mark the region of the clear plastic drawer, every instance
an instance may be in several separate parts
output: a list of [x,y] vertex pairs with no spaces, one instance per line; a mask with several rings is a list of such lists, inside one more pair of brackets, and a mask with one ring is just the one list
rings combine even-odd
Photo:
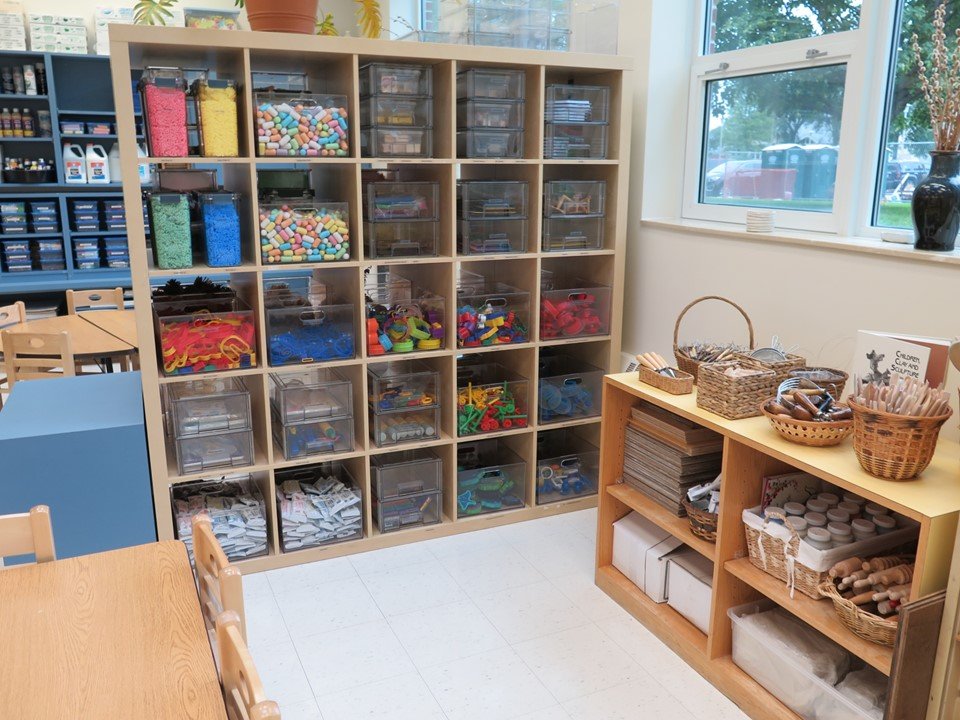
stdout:
[[433,127],[433,105],[432,98],[426,97],[406,97],[394,95],[373,95],[363,99],[360,104],[361,126],[386,126]]
[[500,440],[492,439],[468,443],[460,443],[457,448],[457,504],[458,518],[519,508],[525,505],[526,463]]
[[570,428],[546,431],[539,433],[537,439],[537,504],[545,504],[597,493],[599,466],[599,449],[576,434]]
[[379,94],[390,95],[413,95],[428,96],[432,95],[432,68],[427,65],[398,64],[382,63],[370,63],[360,67],[360,93],[362,97]]
[[397,221],[369,222],[364,224],[365,255],[371,259],[402,257],[432,257],[438,254],[439,233],[440,223],[435,219],[425,221]]
[[311,304],[304,306],[282,307],[274,308],[266,307],[266,328],[269,364],[273,366],[320,362],[354,358],[356,353],[354,306],[350,304],[322,305]]
[[605,86],[595,86],[560,84],[547,85],[546,91],[544,119],[548,123],[605,123],[609,121],[609,88]]
[[372,182],[364,184],[364,192],[366,200],[366,213],[365,220],[374,222],[389,221],[439,220],[439,182]]
[[457,369],[457,411],[458,433],[461,437],[525,427],[529,424],[528,407],[528,380],[497,362],[480,362],[459,365]]
[[569,218],[574,217],[602,217],[604,213],[606,189],[606,182],[601,180],[554,180],[544,182],[544,216],[549,217]]
[[351,382],[334,369],[326,368],[313,368],[294,372],[271,373],[271,403],[283,424],[312,420],[344,418],[352,416],[353,410]]
[[212,469],[228,467],[239,467],[251,465],[253,461],[253,430],[240,430],[183,437],[176,441],[176,451],[180,475],[196,473]]
[[170,491],[174,522],[175,537],[185,544],[192,560],[193,554],[192,520],[194,516],[203,513],[210,517],[214,535],[229,560],[233,561],[266,555],[268,551],[268,527],[265,503],[259,488],[249,475],[236,475],[224,480],[202,480],[172,485]]
[[293,423],[282,423],[280,414],[274,409],[273,413],[273,434],[277,445],[281,448],[285,459],[292,460],[309,456],[353,451],[354,447],[353,428],[353,417],[337,419],[311,420]]
[[416,496],[423,493],[440,492],[442,485],[442,461],[429,448],[396,452],[383,455],[371,456],[372,487],[377,498],[381,500],[390,500],[406,496]]
[[433,129],[425,127],[415,128],[370,127],[362,130],[361,135],[361,150],[364,157],[431,157],[432,149]]
[[540,424],[546,424],[600,415],[602,382],[604,371],[567,355],[541,355],[539,369],[540,374],[538,398]]
[[552,285],[553,289],[541,291],[540,340],[549,340],[564,337],[569,338],[608,335],[610,330],[611,298],[611,289],[606,286],[596,286],[582,279],[555,279]]
[[503,253],[517,253],[525,251],[527,242],[528,222],[524,219],[504,219],[500,220],[464,220],[459,223],[460,252],[466,255]]
[[512,70],[492,68],[474,68],[457,73],[457,98],[513,99],[525,97],[524,93],[525,73],[521,70]]
[[460,99],[457,104],[457,128],[524,129],[524,105],[523,100],[494,100]]
[[472,129],[457,132],[457,152],[459,157],[466,158],[521,158],[523,154],[523,132],[514,130],[502,130]]
[[458,347],[477,347],[490,345],[523,343],[529,341],[530,293],[506,284],[489,280],[483,276],[461,270],[457,301],[457,335]]
[[461,181],[458,185],[458,204],[460,217],[469,220],[493,220],[509,218],[526,218],[528,214],[528,183],[524,181],[482,181]]
[[395,445],[414,443],[427,440],[440,439],[440,408],[430,408],[399,411],[390,413],[378,414],[371,411],[370,415],[371,431],[371,437],[377,447],[387,447]]
[[439,380],[439,373],[420,360],[404,360],[387,363],[377,363],[369,365],[367,372],[369,405],[372,412],[377,414],[440,407]]
[[546,252],[581,251],[599,250],[603,248],[604,240],[604,217],[546,217],[543,222],[542,250]]
[[607,155],[607,124],[579,124],[549,123],[545,126],[544,147],[544,159],[604,159]]
[[282,550],[286,552],[338,543],[361,538],[363,534],[363,504],[361,490],[349,471],[342,463],[335,461],[276,471],[277,509]]
[[168,419],[168,434],[176,438],[228,430],[243,430],[252,429],[250,394],[239,378],[202,378],[168,385],[166,394]]
[[398,531],[414,527],[434,525],[441,521],[441,493],[437,492],[422,495],[382,501],[374,497],[373,509],[374,517],[377,522],[379,531],[383,533]]

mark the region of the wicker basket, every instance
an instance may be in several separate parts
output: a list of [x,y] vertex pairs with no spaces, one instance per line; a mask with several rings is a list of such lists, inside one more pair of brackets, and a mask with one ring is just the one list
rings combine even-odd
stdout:
[[762,369],[770,370],[776,373],[778,385],[789,377],[791,371],[802,368],[806,365],[806,359],[798,355],[786,354],[786,359],[779,361],[766,361],[751,357],[748,352],[743,352],[734,354],[734,359],[739,361],[746,365],[758,367]]
[[[790,542],[785,544],[781,540],[745,524],[744,526],[749,557],[752,564],[759,569],[789,585],[792,577],[793,588],[814,599],[820,599],[819,585],[830,577],[827,572],[817,572],[794,560],[799,550],[800,537],[793,531]],[[788,568],[788,553],[792,561],[792,574]]]
[[717,531],[718,515],[698,508],[683,497],[682,504],[687,513],[687,517],[690,525],[691,531],[694,535],[704,540],[712,543],[716,543]]
[[688,394],[692,392],[694,379],[692,375],[682,370],[676,370],[677,377],[673,378],[654,371],[640,365],[639,372],[639,381],[645,383],[669,393],[676,395]]
[[839,401],[842,397],[844,387],[848,378],[848,374],[844,371],[831,368],[817,367],[804,367],[791,370],[788,374],[788,378],[796,377],[806,379],[827,390],[834,399]]
[[874,643],[892,647],[895,642],[898,625],[897,621],[880,617],[865,611],[839,594],[832,581],[829,580],[821,584],[819,589],[822,596],[831,599],[836,613],[840,620],[851,632],[864,639]]
[[952,407],[944,414],[934,417],[904,416],[867,408],[855,402],[852,397],[847,400],[853,411],[854,433],[854,450],[863,469],[875,477],[899,481],[916,478],[930,464],[935,451],[940,428],[952,415]]
[[742,366],[752,369],[757,369],[737,362],[704,364],[700,369],[698,385],[697,406],[732,420],[761,415],[760,404],[776,392],[778,384],[776,374],[770,370],[765,370],[757,374],[744,377],[730,377],[725,374],[726,368]]
[[768,400],[761,404],[761,411],[773,427],[784,439],[798,444],[815,447],[827,447],[841,444],[853,431],[853,420],[821,421],[804,421],[791,418],[785,418],[770,412],[766,408]]
[[747,324],[749,336],[748,349],[754,349],[754,329],[751,320],[742,307],[730,300],[721,296],[712,295],[698,298],[687,305],[680,313],[675,323],[673,343],[674,349],[674,354],[680,369],[692,375],[696,384],[698,380],[698,371],[702,363],[687,356],[679,350],[679,335],[680,325],[686,313],[696,305],[707,300],[718,300],[733,306],[743,317]]

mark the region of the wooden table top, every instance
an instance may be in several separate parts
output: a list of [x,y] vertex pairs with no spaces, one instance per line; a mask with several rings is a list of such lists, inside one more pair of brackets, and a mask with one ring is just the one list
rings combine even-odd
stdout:
[[[77,315],[64,315],[35,320],[5,328],[4,331],[17,332],[56,333],[67,331],[70,336],[74,355],[78,357],[102,357],[133,352],[137,348]],[[2,352],[2,342],[0,342],[0,352]]]
[[138,348],[138,339],[135,314],[134,310],[102,310],[81,312],[77,313],[83,319],[110,334],[134,348]]
[[168,541],[34,565],[16,566],[0,571],[0,606],[4,622],[0,622],[0,707],[12,711],[19,720],[69,720],[115,718],[146,720],[226,720],[226,715],[212,652],[201,614],[198,597],[185,547],[180,541]]

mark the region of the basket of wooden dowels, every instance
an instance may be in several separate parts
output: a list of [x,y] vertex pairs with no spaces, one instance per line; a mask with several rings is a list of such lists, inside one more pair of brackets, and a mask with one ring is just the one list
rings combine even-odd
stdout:
[[[675,323],[673,342],[675,355],[679,369],[692,375],[695,383],[697,382],[699,369],[702,364],[717,363],[732,360],[735,353],[745,350],[751,350],[755,347],[754,338],[754,330],[752,322],[744,309],[732,301],[721,296],[710,295],[698,298],[687,305],[680,313]],[[729,343],[679,342],[680,325],[684,317],[694,306],[708,300],[717,300],[728,304],[737,310],[743,317],[747,325],[749,338],[747,348],[733,343]]]
[[941,426],[952,416],[948,392],[911,377],[893,374],[888,385],[855,378],[852,395],[847,400],[853,412],[854,428],[854,449],[862,468],[875,477],[897,481],[913,479],[923,472],[932,460]]
[[639,380],[654,387],[675,395],[692,393],[694,380],[692,375],[678,368],[670,366],[663,357],[656,353],[649,352],[637,355],[636,359],[639,364]]
[[894,646],[898,624],[898,614],[900,605],[909,601],[914,568],[912,556],[892,555],[869,558],[853,557],[836,564],[828,571],[829,579],[820,584],[821,595],[830,599],[841,622],[855,634],[864,639],[881,645]]

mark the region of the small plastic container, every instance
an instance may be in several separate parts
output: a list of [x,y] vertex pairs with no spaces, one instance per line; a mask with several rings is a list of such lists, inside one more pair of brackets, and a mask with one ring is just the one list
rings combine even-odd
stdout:
[[416,287],[407,279],[397,276],[384,282],[371,284],[364,289],[367,298],[366,317],[367,354],[371,356],[441,350],[445,347],[446,334],[444,298]]
[[321,95],[301,93],[259,92],[253,94],[256,108],[257,140],[257,155],[271,157],[346,157],[350,154],[348,108],[347,96],[341,95]]
[[500,99],[505,100],[525,97],[524,91],[525,73],[521,70],[512,70],[493,68],[473,68],[457,73],[457,99]]
[[860,517],[861,511],[861,505],[854,502],[846,501],[842,501],[837,505],[837,509],[847,512],[851,519],[856,519]]
[[37,260],[38,260],[39,269],[43,271],[62,271],[66,270],[66,263],[63,251],[59,250],[38,252]]
[[460,99],[457,104],[457,127],[464,129],[511,129],[522,130],[524,126],[524,103],[522,99],[512,100]]
[[253,430],[232,430],[218,433],[210,433],[185,437],[176,440],[176,453],[180,475],[192,474],[223,467],[241,467],[251,465],[253,461]]
[[[21,215],[26,213],[27,203],[23,201],[7,200],[2,200],[0,203],[0,212],[4,215]],[[51,208],[55,207],[52,201],[43,204],[49,204]]]
[[406,97],[394,95],[372,95],[361,100],[360,107],[361,126],[420,127],[433,127],[433,103],[431,97]]
[[240,30],[239,18],[240,10],[189,8],[183,8],[185,27],[203,29],[234,30]]
[[361,66],[359,72],[361,97],[373,95],[387,95],[432,96],[432,67],[425,65],[378,63],[369,63]]
[[607,155],[607,126],[600,124],[571,124],[549,123],[545,126],[544,145],[544,159],[605,159]]
[[528,194],[529,184],[525,181],[482,181],[459,181],[458,186],[458,213],[461,218],[468,220],[489,220],[527,218],[528,214]]
[[828,522],[846,523],[850,523],[850,515],[845,511],[835,508],[830,508],[827,513]]
[[606,181],[558,180],[544,182],[544,216],[564,218],[603,217],[605,212]]
[[148,204],[150,216],[150,229],[155,267],[159,269],[180,269],[193,267],[193,261],[189,195],[182,193],[156,192],[148,194]]
[[807,534],[804,540],[817,550],[827,550],[832,549],[833,545],[830,533],[823,527],[811,525],[808,517],[808,529]]
[[372,127],[361,130],[361,150],[364,157],[384,158],[389,157],[432,157],[432,149],[433,129],[426,127],[393,128],[389,127]]
[[609,87],[603,86],[570,85],[566,84],[553,84],[546,86],[544,118],[547,123],[607,123],[609,119]]
[[802,503],[796,502],[786,502],[784,505],[784,509],[788,516],[793,516],[802,517],[807,511],[806,507]]
[[856,541],[861,541],[878,535],[876,523],[871,521],[862,519],[854,519],[851,523],[851,528]]
[[200,134],[200,154],[206,157],[235,157],[239,155],[238,98],[237,83],[228,79],[212,79],[206,75],[194,81],[191,87],[191,94],[196,106],[196,112]]
[[520,508],[525,505],[526,463],[500,440],[494,439],[458,444],[457,449],[457,517],[466,517]]
[[608,335],[610,331],[611,301],[611,287],[599,286],[582,279],[554,279],[551,290],[541,289],[540,328],[540,340]]
[[35,218],[31,218],[29,225],[29,231],[33,233],[42,234],[51,234],[60,232],[60,227],[56,216],[39,216]]
[[830,508],[834,508],[838,505],[840,501],[840,497],[833,493],[824,492],[817,495],[818,499],[823,501],[827,503]]
[[192,520],[196,514],[203,513],[211,518],[213,530],[218,542],[230,561],[268,555],[268,525],[265,503],[257,483],[248,475],[233,475],[232,479],[216,480],[201,480],[171,485],[170,491],[174,521],[175,536],[185,544],[192,559],[193,553]]
[[144,122],[149,150],[149,155],[153,157],[183,157],[188,155],[186,92],[186,85],[182,71],[178,68],[149,67],[144,69],[139,85],[144,113]]
[[817,498],[811,498],[807,500],[806,506],[809,511],[826,515],[825,514],[829,509],[828,503]]
[[793,529],[797,533],[800,538],[806,537],[808,525],[807,521],[803,517],[793,516],[788,516],[785,521],[785,525]]
[[462,437],[526,427],[529,423],[528,406],[528,379],[495,362],[459,364],[457,368],[457,411],[458,435]]
[[[363,501],[359,486],[344,464],[335,461],[276,471],[277,507],[281,544],[284,553],[359,539],[363,536]],[[311,507],[316,513],[308,512]]]
[[391,500],[408,496],[419,496],[425,493],[440,492],[442,485],[442,462],[430,449],[416,449],[371,456],[371,481],[374,494],[381,501]]
[[312,305],[265,309],[269,365],[276,366],[350,359],[356,356],[356,342],[354,318],[354,306],[350,304]]
[[523,158],[523,132],[514,130],[469,129],[457,132],[457,149],[458,157],[465,158]]
[[199,194],[200,212],[202,223],[206,263],[212,267],[238,266],[242,263],[241,248],[241,228],[239,206],[239,194],[230,192],[218,192]]
[[282,423],[280,415],[273,411],[273,436],[285,459],[292,460],[310,456],[352,451],[354,447],[352,417],[339,419],[311,420],[293,423]]
[[158,186],[161,190],[186,193],[191,192],[217,191],[218,187],[217,171],[213,169],[159,168],[157,172]]
[[271,373],[271,407],[282,424],[287,424],[315,420],[324,420],[353,417],[352,385],[349,380],[335,369],[319,368],[292,372]]
[[243,430],[252,428],[250,393],[239,378],[204,378],[166,385],[167,432],[170,436],[177,438],[230,430]]
[[598,485],[599,461],[599,449],[578,435],[571,428],[538,432],[537,441],[537,481],[536,500],[538,505],[546,504],[596,494]]
[[25,239],[4,239],[0,241],[3,248],[5,256],[8,258],[20,256],[29,256],[30,252],[30,241]]
[[401,257],[429,257],[438,255],[439,231],[440,223],[436,220],[426,221],[389,221],[364,223],[365,254],[370,259]]
[[[257,366],[254,312],[236,297],[226,297],[221,301],[213,302],[202,299],[160,303],[154,299],[155,332],[160,350],[160,365],[164,375],[169,376],[248,368]],[[226,352],[220,349],[225,340],[223,333],[225,327],[231,328],[230,341],[225,346]],[[211,352],[211,342],[216,350]]]
[[474,255],[504,253],[520,253],[526,251],[528,230],[528,222],[524,219],[505,219],[501,220],[464,220],[459,223],[458,230],[458,236],[461,253],[465,255]]
[[265,264],[301,264],[306,263],[348,261],[351,256],[349,205],[343,202],[312,202],[301,201],[289,203],[266,203],[259,206],[261,257]]
[[372,414],[387,414],[418,409],[435,408],[440,407],[440,390],[439,373],[420,360],[405,360],[394,362],[372,364],[368,366],[367,376],[369,407]]
[[365,204],[366,213],[365,220],[372,222],[393,221],[418,221],[439,219],[439,182],[371,182],[364,185]]
[[[457,301],[457,335],[458,347],[478,347],[492,345],[524,343],[529,341],[530,293],[503,283],[489,280],[483,276],[461,270]],[[503,323],[498,322],[500,318],[504,319]]]
[[541,355],[539,365],[539,390],[538,394],[539,420],[541,424],[546,424],[581,418],[599,416],[601,408],[601,391],[604,371],[567,355]]
[[826,515],[821,513],[808,511],[803,517],[806,520],[809,527],[820,527],[825,528],[827,523]]
[[396,445],[413,443],[440,438],[440,408],[432,408],[408,410],[377,414],[371,410],[370,417],[370,430],[371,438],[377,447],[388,447]]
[[380,533],[393,532],[412,528],[437,524],[441,521],[441,506],[442,496],[440,492],[433,492],[391,500],[380,501],[375,495],[373,499],[373,514]]
[[872,517],[872,521],[875,525],[878,534],[886,534],[896,530],[897,524],[895,519],[889,515],[881,514],[877,514]]

